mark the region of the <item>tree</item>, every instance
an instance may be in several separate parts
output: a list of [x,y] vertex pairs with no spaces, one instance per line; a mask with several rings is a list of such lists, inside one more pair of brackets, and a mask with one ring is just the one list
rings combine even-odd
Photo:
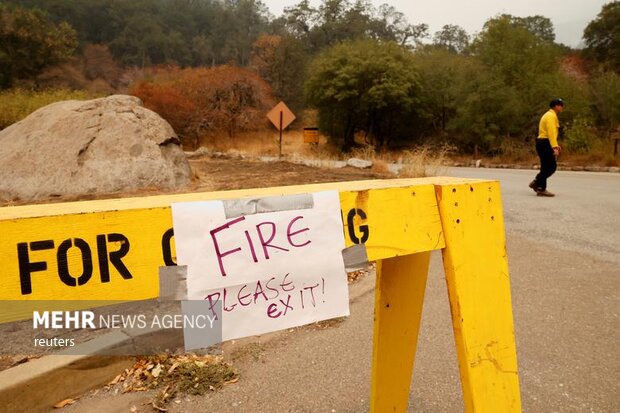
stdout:
[[223,19],[218,22],[214,28],[214,36],[216,33],[219,41],[214,44],[223,44],[221,53],[225,56],[220,59],[220,63],[228,63],[233,60],[244,67],[250,63],[252,45],[261,33],[265,31],[268,22],[267,19],[268,11],[263,3],[257,0],[226,0],[224,3],[224,10]]
[[76,31],[79,44],[94,43],[98,44],[107,43],[113,40],[115,31],[117,31],[118,27],[114,18],[116,13],[115,6],[123,2],[107,0],[4,0],[3,3],[10,3],[27,8],[37,8],[46,12],[50,19],[56,23],[65,21],[71,25]]
[[70,57],[77,45],[75,31],[66,23],[55,24],[48,19],[44,12],[36,9],[30,9],[0,5],[0,87],[8,87],[15,79],[32,77],[38,74],[45,68],[65,60]]
[[583,36],[586,46],[586,55],[596,60],[608,68],[620,73],[620,1],[613,1],[605,4],[595,20],[589,23],[584,32]]
[[489,68],[495,72],[509,85],[524,89],[529,87],[533,81],[539,74],[557,71],[559,67],[558,61],[560,54],[560,50],[557,45],[529,30],[522,22],[524,18],[515,18],[509,15],[501,15],[486,22],[481,33],[477,36],[472,44],[471,51],[477,57]]
[[315,53],[343,41],[368,38],[396,42],[404,46],[414,47],[418,45],[420,40],[427,36],[428,26],[424,24],[412,25],[408,23],[403,13],[397,11],[394,7],[385,4],[376,9],[369,0],[323,0],[318,8],[313,8],[308,0],[303,0],[295,6],[285,9],[283,18],[277,24],[283,24],[288,33],[306,42],[310,52]]
[[458,102],[454,117],[450,119],[447,128],[454,135],[461,146],[471,150],[476,144],[482,150],[495,149],[502,140],[509,139],[511,135],[523,135],[523,121],[522,114],[525,109],[517,88],[505,84],[499,76],[478,63],[473,62],[467,81],[461,83],[457,92]]
[[599,124],[602,130],[606,132],[607,137],[611,137],[612,133],[616,131],[620,125],[620,74],[610,71],[597,75],[592,81],[593,102],[595,106]]
[[168,120],[184,142],[197,145],[201,139],[211,134],[225,132],[232,139],[238,131],[255,130],[265,122],[265,115],[274,103],[270,86],[256,74],[249,70],[233,66],[224,65],[212,68],[194,68],[181,70],[175,67],[156,70],[151,80],[139,82],[132,87],[131,93],[143,100],[146,107],[155,111]]
[[104,80],[113,87],[117,87],[120,81],[122,71],[114,59],[108,47],[105,45],[90,44],[85,46],[83,52],[83,70],[84,74],[88,79],[93,80],[98,78]]
[[563,49],[553,42],[553,28],[550,21],[543,16],[519,17],[502,15],[486,21],[483,31],[475,38],[470,49],[472,55],[482,63],[479,72],[472,74],[472,80],[464,83],[466,92],[462,95],[464,106],[459,108],[448,129],[459,133],[469,142],[476,142],[492,149],[511,139],[530,138],[536,134],[540,114],[547,109],[547,102],[555,97],[561,96],[567,103],[567,108],[562,117],[565,126],[580,118],[582,125],[592,119],[585,86],[581,81],[566,74],[560,61]]
[[299,110],[303,108],[304,104],[303,85],[306,78],[306,71],[309,59],[303,42],[289,35],[280,36],[272,35],[261,35],[254,44],[250,66],[254,70],[264,79],[270,83],[277,98],[284,101],[294,110]]
[[148,109],[152,110],[164,118],[173,128],[177,133],[183,142],[188,143],[191,139],[196,143],[199,136],[194,133],[198,119],[198,109],[196,103],[182,90],[172,82],[164,81],[142,81],[133,85],[130,91],[131,94],[140,98]]
[[67,20],[78,32],[81,47],[90,43],[108,45],[115,58],[126,65],[143,66],[174,63],[183,66],[207,64],[213,65],[234,62],[241,65],[248,65],[250,57],[251,46],[260,33],[268,29],[269,14],[264,4],[258,0],[4,0],[8,2],[46,10],[53,21]]
[[427,133],[446,136],[448,126],[456,115],[457,110],[465,96],[461,85],[471,82],[471,78],[476,76],[476,72],[472,67],[474,59],[462,55],[458,55],[442,48],[429,47],[415,53],[416,68],[420,75],[421,89],[420,95],[422,120],[424,118]]
[[396,42],[403,46],[411,46],[409,47],[419,46],[421,39],[428,37],[428,25],[425,24],[413,25],[408,22],[404,14],[388,4],[384,4],[380,6],[371,22],[373,26],[372,31],[375,39],[391,40]]
[[510,16],[514,26],[524,28],[543,41],[548,42],[555,42],[555,34],[553,24],[549,18],[539,15],[535,15],[535,16],[519,17]]
[[297,37],[301,37],[308,36],[315,23],[314,20],[316,19],[318,11],[310,5],[309,0],[303,0],[294,6],[284,8],[283,22],[285,27],[288,29],[291,34]]
[[414,61],[410,51],[393,42],[382,42],[371,40],[360,40],[341,43],[328,49],[315,59],[309,70],[309,77],[305,85],[307,100],[319,110],[319,126],[329,135],[342,143],[345,149],[350,149],[355,143],[355,134],[359,132],[364,133],[367,140],[376,146],[385,147],[395,140],[403,140],[410,137],[409,132],[418,101],[419,78],[414,69]]
[[465,30],[459,26],[455,25],[444,25],[441,31],[436,32],[433,39],[433,44],[437,46],[445,49],[453,53],[461,53],[465,51],[469,45],[469,36]]

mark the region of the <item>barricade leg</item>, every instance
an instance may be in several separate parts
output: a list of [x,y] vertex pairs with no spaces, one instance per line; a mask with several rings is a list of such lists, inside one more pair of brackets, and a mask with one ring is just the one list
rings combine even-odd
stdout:
[[465,406],[465,411],[469,413],[507,413],[520,412],[521,408],[508,265],[506,251],[501,196],[498,182],[481,182],[453,185],[437,186],[436,190],[446,245],[443,251],[443,257]]
[[377,280],[375,294],[374,342],[372,359],[371,412],[381,413],[388,412],[404,412],[408,405],[411,379],[423,304],[430,257],[430,251],[382,260],[377,262]]

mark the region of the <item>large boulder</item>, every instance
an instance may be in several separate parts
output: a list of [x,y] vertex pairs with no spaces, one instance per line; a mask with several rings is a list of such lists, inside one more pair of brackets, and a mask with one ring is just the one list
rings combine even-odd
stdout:
[[62,101],[43,107],[22,120],[0,131],[0,198],[30,200],[55,196],[129,191],[144,188],[172,189],[182,187],[189,183],[191,176],[190,168],[177,136],[171,126],[157,114],[143,107],[141,100],[133,96],[116,95],[88,101]]

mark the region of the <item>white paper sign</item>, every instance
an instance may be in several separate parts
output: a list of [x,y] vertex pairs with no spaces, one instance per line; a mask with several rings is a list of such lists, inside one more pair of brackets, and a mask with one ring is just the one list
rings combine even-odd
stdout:
[[226,219],[223,201],[176,203],[172,205],[177,264],[188,266],[187,286],[189,300],[207,300],[215,306],[219,300],[223,306],[223,340],[255,335],[337,317],[349,315],[349,305],[347,279],[342,256],[345,245],[338,192],[332,191],[313,194],[313,207],[309,209],[289,210],[249,215]]

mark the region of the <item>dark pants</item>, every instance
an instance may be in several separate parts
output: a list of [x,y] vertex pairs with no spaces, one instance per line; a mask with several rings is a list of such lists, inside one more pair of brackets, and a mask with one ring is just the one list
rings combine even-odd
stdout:
[[535,177],[536,187],[542,190],[546,190],[547,186],[547,179],[555,173],[557,166],[556,158],[550,143],[549,139],[536,139],[536,150],[540,160],[540,173]]

